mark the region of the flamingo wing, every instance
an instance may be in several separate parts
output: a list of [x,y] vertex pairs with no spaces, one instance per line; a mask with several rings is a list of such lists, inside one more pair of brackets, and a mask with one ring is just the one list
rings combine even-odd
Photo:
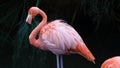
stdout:
[[81,38],[77,32],[69,25],[65,23],[61,23],[61,20],[56,20],[50,23],[44,27],[42,28],[41,33],[42,37],[41,35],[43,42],[44,42],[46,47],[51,51],[56,54],[63,54],[69,51],[68,50],[68,49],[72,49],[70,48],[75,49],[77,45],[77,44],[82,42],[83,43],[82,39]]
[[56,20],[50,23],[44,27],[42,29],[40,33],[41,33],[40,36],[41,34],[42,42],[43,42],[45,46],[43,46],[52,52],[52,53],[57,54],[64,54],[68,53],[66,54],[73,53],[78,53],[82,55],[84,57],[90,61],[93,61],[91,62],[96,63],[94,62],[95,58],[94,57],[85,44],[80,36],[75,30],[75,29],[66,23],[62,23],[61,20]]
[[75,49],[78,43],[83,43],[84,44],[81,38],[77,32],[69,25],[65,23],[61,23],[61,20],[56,20],[50,23],[44,27],[42,28],[41,33],[42,36],[41,37],[46,47],[53,52],[53,53],[58,54],[66,53],[68,50],[69,49]]

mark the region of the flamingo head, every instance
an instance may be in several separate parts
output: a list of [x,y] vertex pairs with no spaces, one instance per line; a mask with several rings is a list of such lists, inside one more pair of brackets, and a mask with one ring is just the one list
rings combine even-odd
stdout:
[[33,18],[38,14],[39,14],[39,8],[37,7],[31,7],[28,12],[28,17],[27,15],[26,22],[29,24],[31,24]]

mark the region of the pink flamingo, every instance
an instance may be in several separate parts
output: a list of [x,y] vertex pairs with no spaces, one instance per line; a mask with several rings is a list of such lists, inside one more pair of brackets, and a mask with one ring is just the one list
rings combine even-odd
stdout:
[[[28,12],[28,17],[27,15],[26,23],[27,21],[29,25],[30,23],[31,25],[32,19],[33,18],[37,15],[40,14],[42,17],[43,18],[39,25],[32,31],[29,37],[30,44],[40,49],[45,50],[51,51],[53,53],[57,56],[57,63],[59,63],[60,61],[61,65],[61,68],[63,68],[62,64],[62,60],[63,59],[59,60],[61,58],[59,58],[60,56],[58,55],[66,54],[75,53],[80,54],[88,60],[94,63],[96,62],[94,61],[95,59],[94,57],[83,41],[79,34],[75,31],[75,29],[66,23],[62,20],[55,20],[49,23],[47,23],[47,17],[45,13],[40,9],[36,7],[31,7]],[[40,38],[36,39],[36,36],[39,32],[39,37]],[[59,68],[59,65],[57,64],[58,68]],[[61,57],[62,59],[62,56]]]
[[106,60],[102,63],[101,68],[120,68],[120,56],[116,56],[111,58],[110,58]]

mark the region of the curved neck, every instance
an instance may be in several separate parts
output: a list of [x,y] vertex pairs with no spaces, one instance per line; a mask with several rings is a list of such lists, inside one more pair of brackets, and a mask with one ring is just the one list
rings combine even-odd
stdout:
[[40,14],[41,15],[43,19],[42,20],[39,24],[31,33],[29,37],[30,43],[35,46],[38,47],[39,45],[39,43],[37,39],[36,38],[36,37],[38,33],[38,31],[39,33],[42,28],[43,27],[44,27],[46,23],[47,25],[47,17],[45,13],[41,10],[40,9],[38,14]]

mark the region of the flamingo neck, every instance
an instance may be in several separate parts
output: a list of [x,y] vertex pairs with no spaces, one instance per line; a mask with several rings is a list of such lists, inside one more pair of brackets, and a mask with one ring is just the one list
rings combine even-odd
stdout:
[[45,13],[41,10],[39,10],[39,14],[41,15],[43,19],[42,20],[39,24],[31,33],[29,37],[30,43],[36,47],[38,48],[39,47],[39,43],[38,39],[36,39],[37,34],[39,33],[43,26],[44,27],[47,23],[47,17]]

